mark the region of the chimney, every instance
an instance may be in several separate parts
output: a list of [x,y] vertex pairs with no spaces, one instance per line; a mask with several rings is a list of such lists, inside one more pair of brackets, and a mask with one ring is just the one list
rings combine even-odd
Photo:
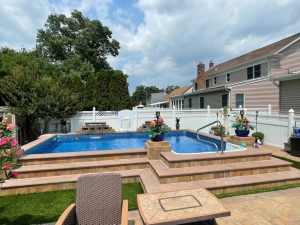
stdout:
[[215,64],[211,61],[213,60],[210,60],[209,65],[209,69],[213,67],[214,65]]
[[197,65],[197,83],[199,90],[201,90],[205,89],[205,64],[201,62]]

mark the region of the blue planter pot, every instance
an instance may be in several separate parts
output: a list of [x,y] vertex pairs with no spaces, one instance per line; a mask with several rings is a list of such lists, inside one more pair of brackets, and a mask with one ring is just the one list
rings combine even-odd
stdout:
[[251,130],[240,130],[236,129],[235,132],[238,137],[247,137],[249,135],[250,131]]
[[153,140],[155,142],[159,142],[164,140],[164,134],[158,134],[158,136],[157,134]]

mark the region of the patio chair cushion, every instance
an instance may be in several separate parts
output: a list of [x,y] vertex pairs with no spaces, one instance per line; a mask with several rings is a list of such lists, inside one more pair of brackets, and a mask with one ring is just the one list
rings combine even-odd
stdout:
[[122,206],[122,179],[120,174],[108,173],[106,174],[84,175],[78,178],[77,185],[76,209],[77,219],[79,225],[116,225],[120,224],[121,220]]

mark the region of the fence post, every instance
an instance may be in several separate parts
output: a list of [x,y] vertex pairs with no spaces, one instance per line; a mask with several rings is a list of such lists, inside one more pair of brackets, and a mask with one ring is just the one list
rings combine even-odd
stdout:
[[97,108],[93,107],[93,111],[92,114],[94,123],[95,121],[96,123],[96,109]]
[[174,129],[175,131],[176,127],[176,107],[174,106],[172,110],[172,121],[173,119],[172,124],[172,129]]
[[272,109],[271,104],[268,105],[268,110],[267,114],[268,116],[271,115]]
[[248,115],[247,114],[247,109],[246,108],[242,109],[244,110],[244,116]]
[[135,123],[134,128],[136,132],[138,128],[138,111],[137,107],[134,107],[133,111],[134,109],[134,118],[135,122],[134,125]]
[[207,105],[207,114],[209,117],[210,113],[210,105]]
[[288,115],[288,138],[289,138],[293,131],[294,119],[294,110],[292,109],[290,109]]

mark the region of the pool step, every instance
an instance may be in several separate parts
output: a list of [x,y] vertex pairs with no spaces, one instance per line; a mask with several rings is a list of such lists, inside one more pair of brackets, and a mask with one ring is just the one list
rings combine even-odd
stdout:
[[36,154],[26,155],[20,158],[20,163],[25,166],[30,165],[54,164],[61,163],[81,162],[100,161],[105,160],[122,159],[141,158],[146,157],[146,150],[143,148],[139,149],[135,149],[113,150],[96,151],[76,152],[62,153],[40,154]]
[[80,174],[89,173],[96,173],[114,171],[127,170],[138,169],[142,169],[147,167],[149,163],[147,158],[133,158],[129,159],[117,159],[113,160],[93,161],[81,162],[63,163],[51,164],[33,165],[23,166],[15,170],[18,174],[18,178],[25,178],[44,177],[64,175]]
[[[114,171],[121,174],[124,182],[125,183],[141,182],[145,192],[151,193],[178,190],[190,189],[202,187],[206,188],[215,194],[226,192],[229,192],[245,190],[249,190],[260,187],[266,187],[284,185],[282,184],[300,183],[300,170],[292,169],[289,171],[243,176],[230,177],[214,179],[201,180],[186,182],[179,182],[167,184],[160,184],[155,177],[149,168],[144,169]],[[59,190],[72,189],[76,188],[76,181],[81,174],[77,174],[73,175],[69,175],[46,177],[36,178],[14,179],[7,180],[2,186],[0,192],[0,196],[7,195],[41,192]]]
[[175,154],[171,152],[161,152],[161,159],[168,167],[173,168],[189,167],[200,166],[220,164],[234,163],[267,160],[271,159],[272,154],[270,151],[254,149],[251,150],[231,152],[227,152],[222,155],[218,154],[179,154]]
[[156,176],[160,183],[164,184],[169,183],[185,182],[197,180],[213,179],[230,177],[237,176],[244,176],[256,174],[271,173],[276,172],[289,171],[291,163],[274,158],[269,159],[271,160],[264,160],[248,162],[231,163],[214,165],[196,166],[192,167],[176,168],[169,168],[163,163],[159,160],[150,160],[151,169]]

